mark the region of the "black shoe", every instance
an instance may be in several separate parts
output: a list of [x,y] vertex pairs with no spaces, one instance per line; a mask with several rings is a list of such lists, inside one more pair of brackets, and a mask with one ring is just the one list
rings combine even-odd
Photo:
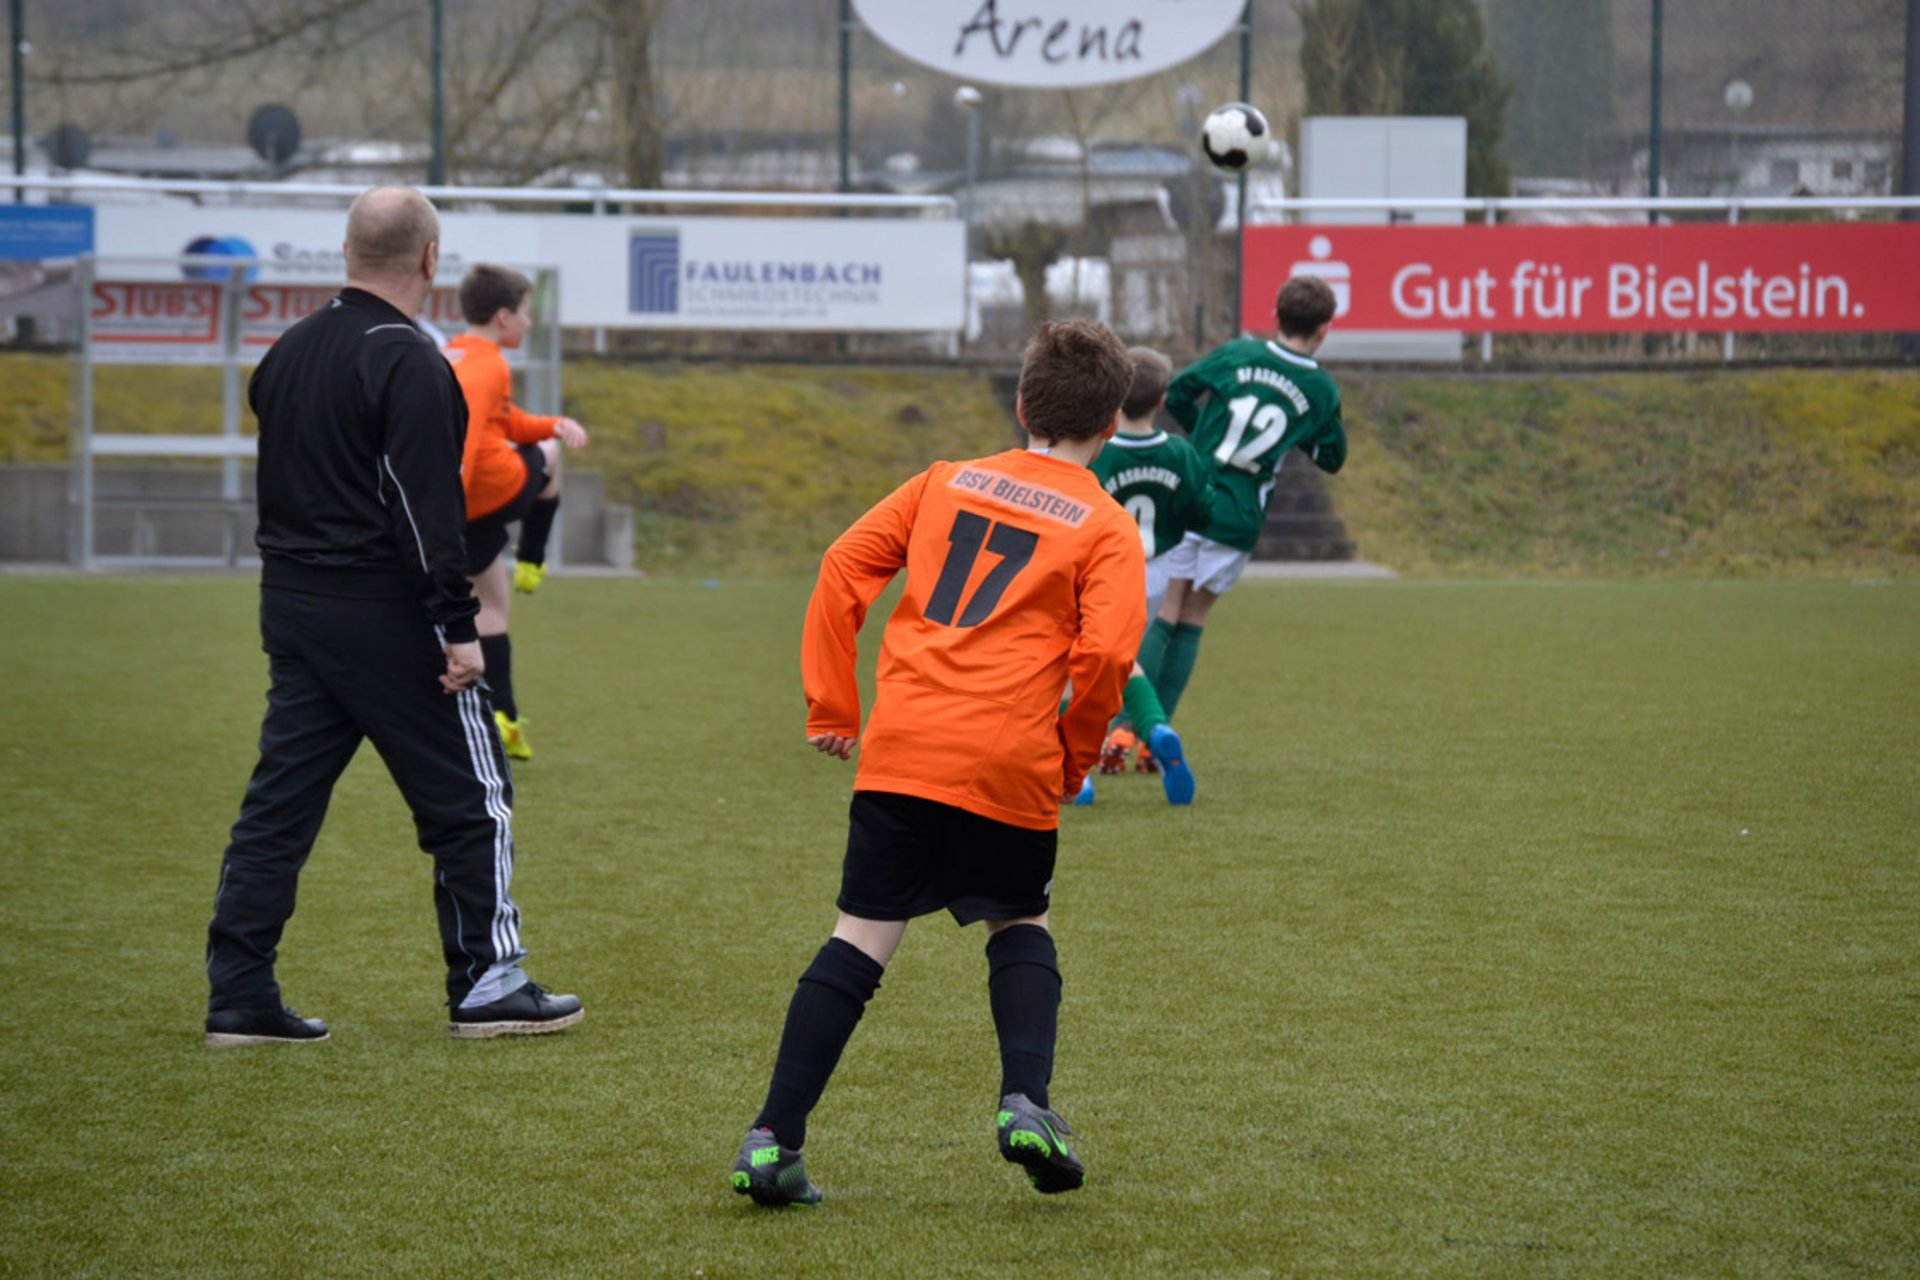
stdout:
[[756,1128],[751,1130],[741,1149],[731,1176],[731,1185],[737,1194],[748,1195],[763,1207],[810,1206],[821,1203],[824,1193],[809,1180],[800,1152],[780,1146],[770,1128]]
[[486,1005],[451,1010],[449,1031],[455,1038],[490,1038],[502,1035],[533,1035],[561,1031],[580,1022],[584,1014],[582,1002],[575,995],[554,995],[530,980],[508,995]]
[[1024,1094],[1014,1093],[1003,1097],[996,1120],[1000,1151],[1005,1160],[1024,1166],[1033,1185],[1041,1194],[1053,1194],[1081,1188],[1085,1181],[1085,1168],[1064,1140],[1073,1133],[1059,1113],[1035,1105]]
[[319,1019],[303,1018],[290,1008],[281,1006],[217,1011],[207,1014],[205,1025],[205,1043],[210,1046],[224,1047],[268,1043],[314,1043],[329,1039],[328,1026]]

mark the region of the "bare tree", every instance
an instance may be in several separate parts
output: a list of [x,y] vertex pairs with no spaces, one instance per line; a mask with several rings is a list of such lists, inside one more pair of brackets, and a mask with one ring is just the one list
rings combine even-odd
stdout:
[[654,77],[652,50],[653,30],[666,0],[593,0],[594,17],[604,33],[610,71],[611,113],[614,135],[610,160],[627,185],[649,189],[661,187],[665,167],[658,93]]

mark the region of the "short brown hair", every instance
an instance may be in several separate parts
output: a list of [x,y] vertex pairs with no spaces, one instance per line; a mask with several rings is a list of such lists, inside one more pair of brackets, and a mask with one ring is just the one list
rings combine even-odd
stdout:
[[1163,399],[1172,375],[1172,364],[1168,357],[1153,348],[1138,346],[1127,349],[1133,370],[1132,382],[1121,407],[1122,414],[1129,419],[1137,421],[1153,413]]
[[532,282],[518,271],[492,264],[480,263],[470,269],[462,280],[458,292],[458,301],[464,318],[469,325],[482,325],[491,322],[500,310],[515,311],[533,290]]
[[1053,442],[1096,438],[1112,423],[1133,379],[1133,366],[1125,347],[1107,326],[1087,319],[1043,323],[1026,346],[1018,387],[1019,402],[1029,434]]
[[1282,285],[1276,298],[1276,317],[1282,335],[1303,338],[1310,337],[1334,318],[1337,308],[1336,299],[1330,286],[1320,276],[1300,275],[1291,278]]

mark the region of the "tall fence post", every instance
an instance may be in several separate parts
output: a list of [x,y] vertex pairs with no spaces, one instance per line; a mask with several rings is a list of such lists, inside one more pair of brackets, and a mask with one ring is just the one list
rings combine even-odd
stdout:
[[[1483,330],[1481,334],[1481,358],[1483,367],[1492,365],[1494,356],[1494,335],[1492,330]],[[1489,198],[1484,205],[1483,216],[1484,225],[1490,227],[1495,225],[1497,220],[1497,199]]]
[[[248,266],[237,264],[229,268],[222,279],[220,316],[222,356],[222,429],[224,438],[236,442],[241,436],[241,379],[243,303]],[[241,497],[241,469],[238,455],[230,451],[222,460],[221,498],[235,505]],[[223,550],[229,567],[236,563],[240,552],[238,532],[233,507],[229,505],[223,537]]]
[[[1723,333],[1723,363],[1730,364],[1734,360],[1736,340],[1736,332],[1730,329]],[[1729,199],[1727,214],[1729,226],[1738,224],[1740,217],[1740,205],[1737,199]]]
[[70,432],[70,443],[73,480],[74,521],[70,526],[78,533],[69,546],[77,546],[79,563],[84,572],[94,569],[94,478],[93,469],[94,383],[91,301],[97,261],[92,254],[84,254],[76,262],[76,275],[80,302],[77,311],[79,350],[78,384],[74,398],[75,413]]

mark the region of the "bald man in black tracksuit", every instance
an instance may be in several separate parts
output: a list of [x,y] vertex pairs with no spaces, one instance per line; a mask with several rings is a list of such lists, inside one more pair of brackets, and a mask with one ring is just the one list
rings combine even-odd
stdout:
[[326,1040],[327,1026],[285,1007],[272,969],[283,927],[293,913],[297,878],[321,825],[332,788],[364,738],[371,740],[413,812],[419,844],[434,860],[433,893],[446,960],[450,1031],[463,1039],[560,1030],[581,1020],[578,998],[548,993],[523,974],[518,910],[510,896],[512,783],[485,688],[463,542],[465,514],[459,473],[467,410],[450,367],[411,320],[430,290],[438,254],[438,219],[429,202],[409,188],[379,188],[361,195],[348,214],[348,285],[325,309],[293,325],[261,361],[248,392],[259,423],[257,543],[262,556],[261,631],[272,677],[256,766],[225,854],[206,953],[211,993],[205,1040],[215,1045]]

